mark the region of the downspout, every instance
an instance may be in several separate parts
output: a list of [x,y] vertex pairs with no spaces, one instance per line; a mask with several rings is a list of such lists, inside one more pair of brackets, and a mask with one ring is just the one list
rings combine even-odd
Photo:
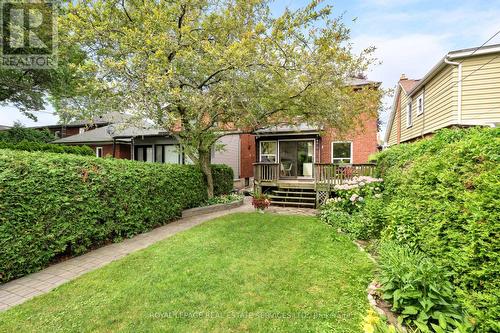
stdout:
[[445,57],[444,62],[449,65],[458,66],[458,74],[457,97],[457,101],[458,125],[462,125],[462,63],[460,62],[454,62],[450,61],[447,57]]
[[131,141],[131,160],[135,160],[135,147],[134,136],[132,136]]

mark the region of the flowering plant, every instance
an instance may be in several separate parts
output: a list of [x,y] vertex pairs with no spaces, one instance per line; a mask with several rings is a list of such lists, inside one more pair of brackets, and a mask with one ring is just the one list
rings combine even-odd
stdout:
[[378,198],[382,197],[383,179],[364,176],[359,177],[354,177],[340,185],[335,185],[334,187],[335,197],[328,199],[322,208],[330,210],[334,210],[343,211],[350,214],[358,210],[363,206],[365,199],[373,197]]
[[267,208],[268,208],[271,203],[267,195],[263,194],[257,194],[253,196],[252,201],[252,205],[258,210],[263,211]]

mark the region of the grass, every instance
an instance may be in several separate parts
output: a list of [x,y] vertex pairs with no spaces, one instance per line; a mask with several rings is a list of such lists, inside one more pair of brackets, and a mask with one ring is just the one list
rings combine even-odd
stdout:
[[0,332],[58,332],[62,331],[95,332],[121,331],[126,332],[255,332],[282,331],[289,332],[361,332],[361,319],[368,307],[365,290],[373,274],[372,263],[347,238],[335,234],[332,228],[311,217],[288,216],[252,213],[248,214],[240,213],[216,219],[170,238],[63,285],[50,292],[0,314]]

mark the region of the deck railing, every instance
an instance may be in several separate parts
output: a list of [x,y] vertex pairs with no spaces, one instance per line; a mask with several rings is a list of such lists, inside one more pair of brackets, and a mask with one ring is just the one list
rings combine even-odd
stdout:
[[[340,184],[352,179],[353,177],[362,176],[374,176],[375,164],[340,165],[321,163],[316,163],[314,166],[314,177],[313,181],[317,184],[332,186]],[[280,163],[254,163],[254,179],[260,183],[276,183],[280,178]]]
[[355,177],[364,176],[374,176],[375,166],[374,164],[363,164],[347,165],[325,164],[319,163],[315,165],[315,182],[318,184],[322,184],[332,186],[342,184],[347,181],[351,180]]
[[277,181],[279,178],[279,174],[280,172],[279,167],[279,163],[254,163],[254,178],[256,181],[273,182]]

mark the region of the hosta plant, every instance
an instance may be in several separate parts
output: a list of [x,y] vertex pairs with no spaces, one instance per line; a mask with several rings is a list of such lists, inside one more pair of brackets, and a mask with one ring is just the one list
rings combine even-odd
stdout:
[[380,263],[380,280],[383,298],[392,304],[392,310],[399,314],[400,323],[416,328],[422,332],[435,332],[439,333],[452,332],[470,332],[472,328],[462,310],[455,299],[452,285],[448,280],[446,274],[433,261],[417,251],[412,250],[408,247],[385,242],[379,247]]

